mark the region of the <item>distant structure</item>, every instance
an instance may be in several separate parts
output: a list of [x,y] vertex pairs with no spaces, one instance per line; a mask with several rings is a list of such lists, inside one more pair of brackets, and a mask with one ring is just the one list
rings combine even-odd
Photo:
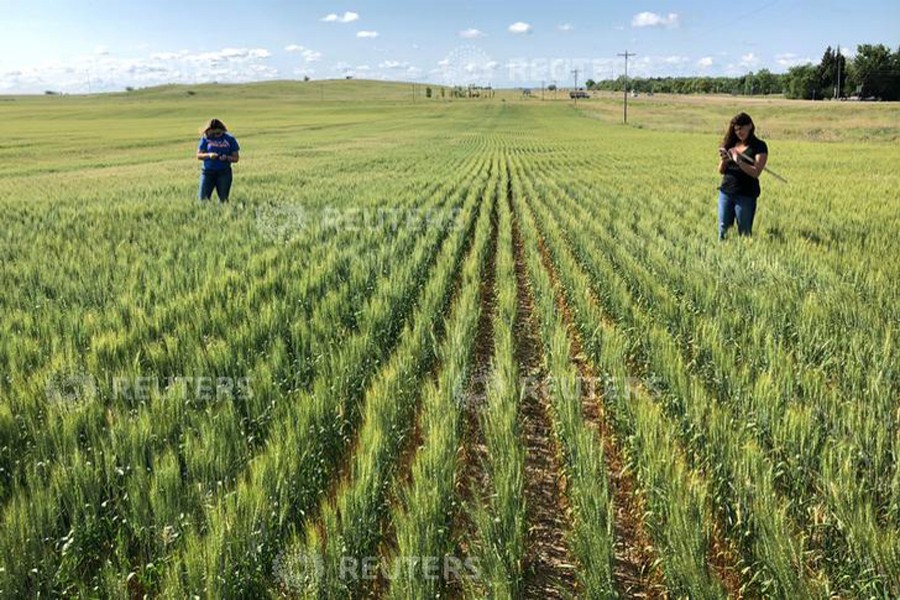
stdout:
[[451,92],[451,97],[458,98],[494,98],[494,91],[492,86],[487,86],[469,85],[467,86],[454,86]]

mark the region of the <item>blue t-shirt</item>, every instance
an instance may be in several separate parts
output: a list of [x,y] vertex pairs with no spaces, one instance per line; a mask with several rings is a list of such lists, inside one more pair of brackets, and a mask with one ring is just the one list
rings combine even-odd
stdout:
[[[221,155],[229,155],[239,151],[240,147],[236,139],[228,133],[223,133],[220,137],[208,138],[204,135],[200,140],[198,148],[198,152],[207,153],[215,153]],[[202,168],[206,171],[217,171],[230,169],[232,163],[226,161],[215,159],[204,159]]]

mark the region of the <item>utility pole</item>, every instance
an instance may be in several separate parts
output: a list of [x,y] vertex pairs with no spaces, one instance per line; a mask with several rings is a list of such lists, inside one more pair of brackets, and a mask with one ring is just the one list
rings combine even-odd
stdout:
[[624,97],[624,123],[628,124],[627,123],[627,108],[628,86],[628,72],[627,68],[628,64],[628,58],[632,56],[636,56],[636,53],[630,53],[626,50],[625,54],[621,53],[618,53],[617,56],[623,56],[625,59],[625,74]]
[[574,95],[573,97],[575,105],[577,108],[578,90],[578,78],[579,70],[575,69],[570,72],[574,75]]
[[545,98],[544,99],[545,82],[546,81],[542,80],[541,85],[541,100],[543,101]]
[[840,99],[841,95],[841,58],[840,47],[838,44],[836,53],[837,73],[837,78],[835,88],[835,92],[834,99]]

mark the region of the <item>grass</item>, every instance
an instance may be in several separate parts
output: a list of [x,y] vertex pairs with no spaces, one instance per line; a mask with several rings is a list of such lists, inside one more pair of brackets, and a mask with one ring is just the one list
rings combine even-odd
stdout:
[[[784,100],[780,97],[750,97],[723,95],[702,96],[658,94],[653,96],[642,95],[628,100],[628,121],[631,126],[654,130],[687,133],[706,133],[721,138],[731,117],[740,112],[748,112],[757,124],[757,134],[764,139],[775,141],[792,140],[818,142],[861,142],[884,143],[896,142],[900,135],[893,123],[898,115],[897,103],[874,103]],[[596,92],[593,99],[579,103],[579,109],[587,116],[615,122],[623,121],[623,101],[621,95],[607,92]]]

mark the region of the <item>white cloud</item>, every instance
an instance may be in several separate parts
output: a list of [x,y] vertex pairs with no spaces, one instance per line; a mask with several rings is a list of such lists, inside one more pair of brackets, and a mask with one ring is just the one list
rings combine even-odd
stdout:
[[227,48],[213,52],[193,53],[186,50],[159,52],[136,58],[122,58],[106,55],[91,54],[71,57],[66,62],[52,61],[4,74],[0,78],[0,89],[26,93],[38,93],[49,90],[71,93],[103,92],[121,90],[127,86],[136,87],[154,86],[169,83],[191,84],[215,81],[238,83],[277,78],[280,71],[267,63],[272,54],[265,48]]
[[459,32],[459,37],[470,39],[480,38],[486,36],[486,34],[479,30],[474,28],[469,28]]
[[322,53],[305,47],[300,45],[292,44],[285,47],[285,51],[300,54],[306,63],[319,61],[322,57]]
[[307,77],[312,77],[316,72],[314,69],[306,67],[298,67],[293,70],[293,75],[302,77],[306,76]]
[[387,69],[391,70],[400,69],[406,69],[410,67],[409,62],[402,62],[390,60],[381,62],[378,66],[379,69]]
[[642,12],[634,16],[631,23],[632,27],[657,27],[661,26],[671,28],[677,28],[680,23],[680,18],[678,14],[674,13],[669,13],[666,17],[656,13],[648,12]]
[[371,66],[367,64],[355,65],[345,62],[338,62],[333,69],[336,73],[339,73],[341,77],[356,77],[363,76],[371,78],[372,76],[373,70]]
[[389,81],[415,81],[421,78],[423,72],[420,68],[404,63],[401,65],[393,66],[395,61],[388,61],[379,64],[377,69],[371,69],[367,71],[363,71],[367,78]]
[[707,69],[713,66],[714,62],[712,56],[707,56],[702,58],[697,61],[697,66],[702,69]]
[[357,32],[356,36],[359,38],[368,38],[373,39],[379,37],[379,33],[376,31],[366,31],[365,30]]
[[741,56],[741,60],[739,65],[743,67],[750,68],[755,67],[759,62],[759,58],[753,53],[751,52]]
[[508,29],[510,33],[519,34],[530,34],[533,28],[530,24],[522,22],[517,22],[510,25]]
[[500,65],[481,49],[475,46],[461,46],[456,48],[443,59],[437,63],[438,68],[429,72],[432,77],[450,85],[464,85],[473,84],[484,85],[496,79],[496,70]]
[[573,25],[569,23],[565,23],[558,26],[558,30],[565,32],[569,32],[575,29]]
[[359,19],[359,14],[355,12],[347,11],[343,15],[339,15],[335,13],[328,14],[324,18],[320,19],[324,22],[348,23],[356,21]]
[[154,53],[149,56],[150,60],[157,61],[169,61],[176,60],[189,54],[186,50],[183,50],[179,52],[166,52]]
[[793,53],[783,53],[781,54],[776,54],[775,57],[776,63],[783,68],[788,68],[801,65],[810,64],[814,62],[811,58],[805,57],[800,57]]
[[[637,77],[692,76],[696,74],[696,70],[700,63],[695,63],[691,58],[679,55],[648,55],[641,54],[630,60],[628,65],[629,73]],[[607,64],[604,69],[604,65],[598,65],[600,70],[596,72],[604,79],[609,71],[603,72],[611,66]],[[617,68],[621,68],[622,60],[620,58],[611,65]]]
[[196,60],[209,60],[214,62],[218,62],[228,60],[251,59],[263,59],[268,58],[272,55],[268,50],[259,48],[254,49],[242,48],[226,48],[216,52],[211,52],[201,53],[194,56]]

